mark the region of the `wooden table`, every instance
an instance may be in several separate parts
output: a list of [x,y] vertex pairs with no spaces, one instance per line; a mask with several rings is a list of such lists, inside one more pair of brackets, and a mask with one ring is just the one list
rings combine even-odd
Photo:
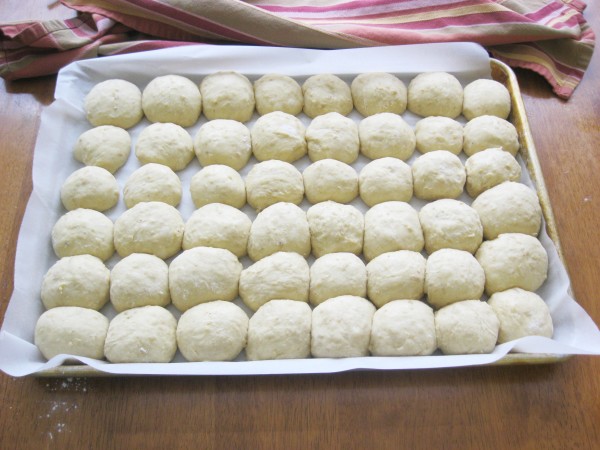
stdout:
[[[168,378],[16,379],[0,374],[0,449],[47,448],[149,449],[186,448],[256,449],[261,448],[421,448],[600,449],[600,357],[576,357],[556,365],[495,367],[399,372],[356,372],[333,375],[291,376]],[[556,218],[576,298],[596,322],[600,324],[600,302],[598,298],[598,275],[600,271],[600,241],[598,237],[600,210],[600,55],[596,53],[585,79],[569,102],[558,100],[541,77],[526,71],[517,72]],[[32,155],[41,111],[52,101],[55,77],[3,83],[0,92],[0,184],[3,212],[0,216],[1,311],[2,315],[11,296],[16,238],[30,191]],[[71,13],[56,7],[49,8],[20,0],[3,0],[0,20],[60,17]],[[586,15],[596,29],[600,31],[600,5],[590,1]]]

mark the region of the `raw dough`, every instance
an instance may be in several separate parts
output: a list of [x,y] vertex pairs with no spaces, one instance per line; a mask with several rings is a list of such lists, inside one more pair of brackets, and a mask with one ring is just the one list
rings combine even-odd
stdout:
[[262,161],[273,159],[281,160],[291,163],[303,157],[307,152],[307,146],[305,138],[305,128],[302,122],[295,116],[282,112],[276,111],[262,116],[255,122],[251,130],[252,151],[257,160]]
[[230,167],[223,165],[210,165],[202,169],[192,177],[190,185],[190,190],[193,201],[197,208],[210,203],[221,203],[230,205],[237,208],[242,208],[246,203],[246,190],[244,182],[239,173]]
[[289,202],[297,205],[301,203],[304,197],[304,185],[302,175],[298,169],[291,164],[283,161],[275,160],[268,160],[254,165],[246,177],[245,181],[246,185],[247,201],[252,207],[259,211],[277,202]]
[[364,116],[370,116],[378,113],[387,112],[401,114],[405,111],[407,103],[407,89],[403,82],[395,76],[389,73],[374,72],[360,74],[352,80],[351,90],[354,106],[358,112]]
[[308,150],[308,155],[312,162],[324,159],[334,159],[349,164],[353,163],[357,158],[359,154],[360,144],[357,125],[353,120],[342,115],[336,112],[331,112],[314,118],[307,127],[305,136]]
[[140,89],[132,83],[121,79],[109,79],[95,85],[86,96],[84,102],[84,107],[87,119],[93,126],[110,125],[117,126],[123,128],[129,128],[137,124],[143,118],[142,101],[142,95]]
[[60,258],[67,256],[71,256],[85,254],[89,254],[97,257],[104,261],[108,259],[113,255],[115,248],[113,244],[113,222],[103,214],[94,210],[81,208],[69,212],[59,218],[52,230],[52,244],[56,255]]
[[498,117],[486,115],[473,118],[464,127],[464,152],[468,157],[478,152],[486,149],[499,147],[515,156],[519,149],[519,143],[517,130],[512,123]]
[[414,152],[416,144],[416,139],[413,129],[404,120],[401,116],[391,113],[379,113],[362,119],[359,125],[360,150],[362,154],[371,159],[387,157],[394,157],[403,160],[408,160]]
[[413,163],[412,168],[414,191],[414,195],[420,199],[429,200],[435,200],[443,198],[458,198],[462,193],[466,178],[465,170],[459,158],[451,152],[444,150],[435,150],[422,155]]
[[100,167],[88,166],[77,170],[70,175],[65,181],[62,186],[60,194],[62,203],[67,210],[73,210],[79,208],[84,208],[93,209],[99,211],[105,211],[115,206],[119,198],[119,186],[114,176],[107,170]]
[[86,131],[80,135],[74,147],[73,153],[76,160],[81,162],[86,165],[102,167],[112,173],[116,172],[119,168],[125,164],[129,156],[131,147],[131,139],[129,134],[126,130],[113,126],[107,125],[97,127]]
[[125,205],[130,208],[141,202],[160,201],[175,207],[180,203],[182,196],[182,188],[181,181],[172,169],[162,164],[149,163],[134,171],[129,177],[124,185],[123,194]]
[[279,74],[266,74],[254,82],[254,94],[256,102],[256,109],[259,115],[264,115],[274,111],[281,111],[293,115],[297,115],[302,112],[304,101],[301,87],[292,77]]
[[241,122],[248,122],[252,117],[255,105],[254,91],[251,83],[245,76],[237,72],[231,71],[221,71],[209,75],[204,78],[200,84],[200,88],[202,99],[203,112],[208,120],[221,119],[229,119]]
[[358,176],[353,167],[342,162],[332,159],[323,159],[308,166],[303,172],[304,188],[306,196],[309,202],[313,204],[329,200],[335,201],[341,203],[348,203],[358,196]]
[[436,116],[429,116],[418,121],[415,126],[416,147],[419,152],[424,153],[437,150],[446,150],[457,155],[462,151],[463,145],[463,126],[457,121],[448,117]]
[[455,118],[461,114],[463,102],[463,89],[460,83],[456,77],[446,72],[429,72],[427,73],[421,73],[411,80],[408,87],[408,110],[416,114],[424,117],[429,116],[442,116],[451,118]]
[[142,108],[147,119],[151,122],[173,123],[185,127],[190,127],[196,123],[201,112],[201,95],[197,85],[189,79],[185,77],[177,75],[167,75],[154,78],[144,89],[142,95]]
[[313,254],[318,258],[328,253],[345,252],[360,254],[363,247],[364,219],[363,214],[355,207],[351,205],[345,205],[331,201],[327,201],[316,204],[309,208],[306,214],[310,231],[310,238]]
[[353,104],[350,87],[340,78],[332,74],[318,74],[310,77],[303,83],[302,88],[304,96],[304,106],[303,111],[308,117],[313,118],[331,112],[337,112],[345,116],[349,114],[353,108]]
[[463,107],[462,113],[468,121],[476,117],[484,115],[493,115],[506,120],[511,110],[511,100],[509,91],[504,85],[497,81],[489,79],[478,79],[465,86],[464,90]]
[[411,168],[408,164],[396,158],[388,157],[374,160],[363,167],[359,175],[359,190],[361,198],[370,208],[376,204],[388,201],[400,201],[409,202],[413,195],[413,178]]
[[252,153],[251,138],[249,129],[243,124],[235,120],[221,119],[216,119],[203,124],[195,135],[194,144],[195,153],[201,165],[206,166],[216,164],[220,164],[228,166],[239,171],[246,165]]
[[315,260],[310,269],[310,281],[309,300],[313,305],[317,305],[330,298],[345,295],[352,295],[362,297],[366,297],[367,293],[367,273],[365,265],[361,259],[354,254],[345,252],[326,254]]
[[466,177],[466,188],[467,192],[471,197],[475,198],[484,191],[506,181],[519,181],[521,174],[521,167],[514,157],[509,153],[504,151],[500,148],[490,148],[476,153],[467,159],[465,163]]
[[178,125],[170,123],[154,123],[142,130],[138,137],[135,147],[135,154],[142,164],[151,163],[156,163],[165,165],[176,171],[183,170],[190,162],[194,156],[194,151],[192,138],[186,130]]

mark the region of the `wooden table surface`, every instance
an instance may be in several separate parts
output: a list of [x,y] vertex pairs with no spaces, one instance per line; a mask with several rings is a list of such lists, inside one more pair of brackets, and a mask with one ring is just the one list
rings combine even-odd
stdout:
[[[339,448],[350,449],[421,448],[600,449],[600,357],[575,357],[561,364],[390,372],[356,372],[333,375],[295,376],[59,379],[13,378],[0,374],[0,449],[47,448],[149,449],[186,448],[253,449],[290,448]],[[597,51],[582,84],[567,103],[555,97],[543,79],[531,72],[517,71],[576,297],[596,323],[600,323],[600,299],[598,293],[600,266],[600,242],[598,235],[600,212],[600,56]],[[31,186],[32,155],[41,111],[52,102],[55,80],[54,76],[0,84],[0,188],[3,212],[0,216],[1,315],[6,309],[13,287],[13,270],[16,240]],[[70,16],[69,11],[43,1],[2,0],[0,21]],[[596,30],[600,30],[600,5],[590,1],[586,16]]]

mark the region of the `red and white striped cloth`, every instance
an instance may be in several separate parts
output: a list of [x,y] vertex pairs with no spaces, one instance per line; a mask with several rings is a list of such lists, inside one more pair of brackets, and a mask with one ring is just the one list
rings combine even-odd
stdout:
[[581,80],[593,53],[595,36],[582,14],[586,3],[578,0],[249,0],[60,0],[63,4],[77,11],[77,17],[68,20],[9,24],[0,24],[0,75],[9,80],[55,73],[69,62],[81,59],[199,43],[244,43],[248,44],[316,48],[341,48],[421,43],[471,41],[485,45],[493,56],[513,66],[534,70],[546,78],[558,96],[568,98]]

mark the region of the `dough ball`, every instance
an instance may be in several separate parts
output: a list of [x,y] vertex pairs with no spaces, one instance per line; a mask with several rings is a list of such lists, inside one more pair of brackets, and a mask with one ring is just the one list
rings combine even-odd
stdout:
[[252,222],[245,213],[231,206],[218,203],[212,203],[204,206],[194,211],[186,223],[184,233],[182,246],[184,250],[201,246],[227,249],[238,257],[246,256],[249,235]]
[[179,211],[172,206],[161,202],[141,202],[123,213],[115,222],[114,241],[115,248],[121,257],[125,257],[133,253],[147,253],[157,256],[162,259],[166,259],[176,254],[181,248],[182,239],[184,230],[184,223]]
[[417,211],[408,203],[396,201],[390,201],[377,204],[365,213],[364,256],[368,261],[383,253],[401,250],[411,250],[417,252],[422,251],[424,243],[423,233]]
[[76,160],[86,165],[102,167],[112,173],[116,172],[119,168],[125,164],[129,156],[131,147],[131,139],[129,134],[126,130],[113,126],[108,125],[96,127],[86,131],[80,135],[74,147],[74,156]]
[[464,185],[466,180],[466,173],[461,161],[457,156],[450,152],[445,150],[437,150],[422,155],[413,163],[412,168],[414,191],[415,196],[421,199],[428,200],[435,200],[443,198],[457,198],[462,194]]
[[516,287],[535,292],[544,282],[547,276],[548,268],[548,254],[537,238],[529,235],[516,233],[500,234],[496,239],[483,242],[475,256],[483,268],[486,276],[485,290],[488,295]]
[[353,108],[353,102],[350,87],[340,78],[332,74],[318,74],[310,77],[303,83],[302,88],[304,96],[304,106],[303,111],[308,117],[313,118],[331,112],[337,112],[345,116],[349,114]]
[[424,117],[431,116],[440,116],[452,118],[458,117],[462,113],[463,97],[463,89],[460,83],[456,77],[446,72],[429,72],[427,73],[421,73],[411,80],[408,87],[408,110],[416,114]]
[[497,81],[489,79],[478,79],[467,85],[464,89],[463,109],[462,112],[466,119],[470,120],[476,117],[484,115],[489,115],[496,116],[506,120],[511,110],[511,100],[509,91],[504,85]]
[[500,148],[490,148],[476,153],[467,159],[465,163],[466,177],[466,189],[469,195],[474,198],[484,191],[493,187],[506,181],[519,181],[521,174],[521,167],[514,157],[509,153],[504,151]]
[[415,300],[394,300],[384,305],[374,313],[373,319],[369,349],[372,355],[377,356],[421,356],[430,355],[437,349],[434,315],[433,310],[423,302]]
[[79,208],[67,213],[60,218],[53,227],[51,235],[53,248],[55,253],[59,258],[78,255],[87,254],[95,256],[104,261],[108,259],[113,255],[115,248],[113,244],[113,222],[103,214],[95,210]]
[[99,310],[107,303],[109,296],[110,271],[101,260],[94,256],[88,255],[78,255],[62,258],[53,265],[44,276],[41,288],[41,298],[46,309],[64,306],[75,306]]
[[192,177],[190,185],[190,190],[193,201],[197,208],[210,203],[223,203],[238,208],[242,208],[246,203],[246,190],[244,182],[239,173],[230,167],[223,165],[210,165],[202,169]]
[[169,311],[159,306],[145,306],[124,311],[113,318],[109,326],[104,348],[106,358],[113,363],[169,363],[174,357],[177,349],[176,334],[177,321]]
[[175,171],[183,170],[194,157],[194,151],[192,138],[186,130],[178,125],[170,123],[154,123],[142,130],[137,140],[135,147],[135,154],[142,164],[151,163],[156,163],[165,165]]
[[309,256],[311,249],[311,240],[308,222],[305,211],[292,203],[280,202],[266,208],[258,214],[251,226],[248,244],[248,255],[253,261],[257,261],[276,252],[295,252],[305,257]]
[[152,201],[163,202],[175,207],[180,203],[182,196],[182,188],[181,181],[172,169],[162,164],[149,163],[134,171],[129,177],[124,185],[123,194],[125,205],[130,208],[141,202],[150,202]]
[[169,285],[172,302],[180,311],[185,311],[196,305],[216,300],[231,301],[238,296],[238,286],[242,265],[233,253],[225,249],[205,247],[196,247],[184,251],[172,261],[169,267]]
[[309,282],[309,267],[307,262],[299,253],[287,252],[277,252],[262,259],[241,272],[239,284],[239,294],[245,304],[251,309],[255,311],[267,302],[276,299],[285,299],[303,302],[308,302]]
[[112,125],[127,129],[137,124],[143,118],[142,103],[142,95],[140,89],[132,83],[121,79],[110,79],[96,84],[86,96],[84,102],[84,107],[87,119],[93,126]]
[[498,117],[486,115],[473,118],[464,127],[464,152],[468,157],[478,152],[486,149],[499,147],[515,156],[519,149],[519,143],[517,130],[512,123]]
[[46,359],[50,359],[58,354],[67,354],[97,359],[104,359],[104,345],[109,324],[108,319],[100,313],[90,309],[73,306],[56,307],[45,312],[38,319],[35,329],[34,342]]
[[331,112],[314,118],[310,123],[306,129],[306,139],[309,157],[313,162],[324,159],[334,159],[349,164],[353,163],[357,158],[359,154],[360,144],[358,132],[358,127],[354,121],[336,112]]
[[370,207],[376,204],[388,201],[400,201],[409,202],[413,195],[413,179],[411,167],[404,162],[396,158],[388,157],[374,160],[363,167],[359,175],[359,190],[361,199]]
[[313,305],[317,305],[330,298],[337,297],[343,295],[352,295],[362,297],[366,297],[367,293],[367,273],[365,265],[361,259],[354,254],[346,252],[332,253],[326,254],[315,260],[310,269],[310,279],[309,300]]
[[199,161],[202,166],[207,166],[215,164],[219,164],[228,166],[236,170],[241,170],[247,163],[252,153],[251,139],[250,130],[243,124],[234,120],[218,119],[204,123],[200,128],[195,136],[194,143],[194,149]]
[[342,203],[348,203],[358,196],[358,176],[354,168],[342,162],[332,159],[324,159],[313,163],[306,168],[303,172],[303,177],[305,193],[308,201],[314,204],[325,201],[330,200]]
[[405,111],[407,103],[407,89],[403,82],[395,76],[389,73],[373,72],[359,74],[353,81],[351,85],[351,90],[354,106],[358,112],[364,116],[370,116],[379,113],[385,112],[401,114]]
[[266,74],[254,82],[254,94],[256,102],[256,107],[258,114],[263,115],[276,111],[281,111],[293,115],[297,115],[302,112],[304,101],[301,87],[292,77],[279,74]]
[[246,345],[248,329],[248,317],[242,309],[233,303],[218,300],[197,305],[184,312],[180,318],[177,327],[177,341],[179,349],[186,360],[193,362],[206,361],[231,361],[235,359]]
[[201,110],[201,94],[196,84],[189,79],[185,77],[177,75],[166,75],[154,78],[144,89],[142,95],[142,108],[147,119],[151,122],[173,123],[185,127],[189,127],[195,124],[199,117]]
[[205,77],[200,84],[200,88],[202,99],[203,112],[208,120],[221,119],[229,119],[241,122],[246,122],[250,120],[253,114],[255,105],[254,92],[251,82],[242,74],[232,71],[220,71]]
[[314,357],[336,358],[368,356],[372,318],[376,308],[365,298],[355,296],[345,295],[327,300],[314,308],[312,317],[311,342],[311,352]]
[[480,299],[483,294],[485,281],[485,275],[482,267],[472,254],[464,250],[448,249],[441,249],[428,256],[426,267],[425,290],[430,304],[436,308],[440,308],[451,303],[472,299]]
[[64,182],[61,189],[61,200],[64,206],[68,210],[73,210],[79,208],[93,209],[99,211],[105,211],[115,206],[119,198],[119,186],[114,176],[108,171],[100,167],[88,166],[75,171]]
[[537,236],[541,226],[542,212],[537,193],[526,185],[514,182],[504,182],[482,193],[473,201],[472,206],[478,213],[483,227],[484,238],[490,240],[504,233],[522,233]]
[[368,297],[378,308],[394,300],[412,299],[417,300],[422,298],[424,294],[425,268],[426,260],[420,253],[407,250],[401,250],[382,254],[372,259],[367,265],[367,280]]
[[419,219],[423,230],[426,251],[429,255],[442,248],[450,248],[467,251],[473,254],[479,247],[483,238],[483,230],[479,216],[473,208],[460,201],[451,199],[442,199],[427,204],[419,211]]
[[134,253],[119,261],[112,269],[110,283],[110,300],[116,311],[120,312],[129,309],[148,305],[167,306],[170,302],[170,296],[168,280],[168,266],[163,260],[154,255],[138,253]]
[[463,126],[457,121],[448,117],[436,116],[429,116],[418,121],[415,126],[416,147],[419,152],[424,153],[437,150],[445,150],[457,155],[462,151],[463,145]]
[[307,145],[305,139],[305,128],[301,121],[295,116],[282,112],[276,111],[262,116],[255,122],[251,130],[252,151],[257,160],[262,161],[273,159],[281,160],[291,163],[303,157],[307,152]]
[[548,307],[541,297],[534,293],[518,288],[514,288],[504,291],[495,293],[489,298],[488,303],[492,308],[496,314],[500,322],[500,329],[498,339],[500,344],[524,337],[529,336],[541,336],[551,338],[553,334],[553,322]]
[[309,208],[306,214],[310,231],[310,238],[313,254],[318,258],[328,253],[349,252],[357,255],[361,253],[363,246],[364,222],[363,214],[355,207],[351,205],[345,205],[331,201],[325,201],[317,204]]
[[414,152],[416,144],[416,140],[414,132],[401,116],[391,113],[380,113],[362,119],[359,125],[360,150],[367,158],[374,159],[388,157],[394,157],[405,161],[409,159]]
[[246,354],[249,360],[267,360],[308,358],[310,354],[310,348],[312,312],[308,304],[296,301],[284,299],[280,300],[272,300],[260,307],[250,319],[248,331],[248,344],[246,350]]
[[298,169],[291,164],[283,161],[275,160],[268,160],[254,165],[248,174],[245,181],[246,185],[247,201],[253,208],[259,211],[277,202],[289,202],[297,205],[301,203],[304,197],[304,184],[302,175]]
[[491,353],[495,347],[499,331],[499,321],[494,311],[487,303],[477,300],[465,300],[444,307],[435,313],[435,321],[438,346],[443,353],[448,355],[455,354],[470,354]]

